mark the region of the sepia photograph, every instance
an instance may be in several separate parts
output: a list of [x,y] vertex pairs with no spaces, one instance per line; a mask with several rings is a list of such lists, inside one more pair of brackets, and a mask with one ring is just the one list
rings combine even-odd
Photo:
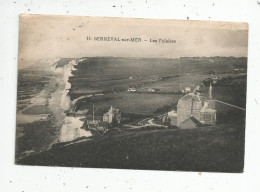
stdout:
[[246,102],[247,78],[248,23],[206,21],[144,19],[42,15],[20,15],[19,28],[19,45],[15,156],[15,164],[19,165],[127,169],[179,171],[218,172],[239,173],[244,172]]

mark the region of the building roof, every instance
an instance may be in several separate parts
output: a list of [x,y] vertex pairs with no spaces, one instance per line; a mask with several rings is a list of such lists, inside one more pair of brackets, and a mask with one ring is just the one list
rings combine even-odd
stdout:
[[196,119],[196,118],[192,116],[193,117],[190,117],[181,123],[180,127],[185,126],[183,125],[187,126],[190,126],[190,128],[199,127],[203,125]]

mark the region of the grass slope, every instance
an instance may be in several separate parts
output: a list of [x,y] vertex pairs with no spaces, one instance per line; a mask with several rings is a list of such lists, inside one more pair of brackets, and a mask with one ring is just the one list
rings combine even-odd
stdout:
[[33,156],[30,156],[19,161],[18,164],[29,165],[67,166],[72,167],[85,167],[110,168],[166,170],[201,171],[228,172],[243,172],[244,159],[244,125],[220,125],[213,127],[207,127],[189,130],[161,129],[153,128],[119,132],[115,131],[89,141],[86,141],[62,147],[57,147]]

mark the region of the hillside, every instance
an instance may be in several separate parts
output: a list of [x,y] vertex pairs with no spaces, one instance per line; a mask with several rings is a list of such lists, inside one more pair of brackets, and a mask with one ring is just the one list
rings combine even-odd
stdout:
[[90,140],[64,146],[57,146],[48,151],[28,157],[19,161],[18,164],[27,165],[63,166],[74,167],[118,168],[136,169],[171,170],[196,171],[236,172],[243,172],[244,140],[244,125],[241,124],[233,125],[220,125],[216,127],[208,127],[189,130],[164,129],[154,128],[136,130],[120,131],[114,131],[109,133],[102,137],[94,138]]

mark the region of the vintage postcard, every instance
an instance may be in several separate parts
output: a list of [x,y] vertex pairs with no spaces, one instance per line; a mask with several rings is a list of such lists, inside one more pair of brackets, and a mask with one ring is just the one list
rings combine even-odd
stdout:
[[21,165],[57,166],[76,167],[159,170],[201,171],[214,172],[243,172],[244,160],[247,70],[248,29],[247,23],[142,19],[39,15],[21,15],[19,29],[19,49],[16,134],[15,163]]

